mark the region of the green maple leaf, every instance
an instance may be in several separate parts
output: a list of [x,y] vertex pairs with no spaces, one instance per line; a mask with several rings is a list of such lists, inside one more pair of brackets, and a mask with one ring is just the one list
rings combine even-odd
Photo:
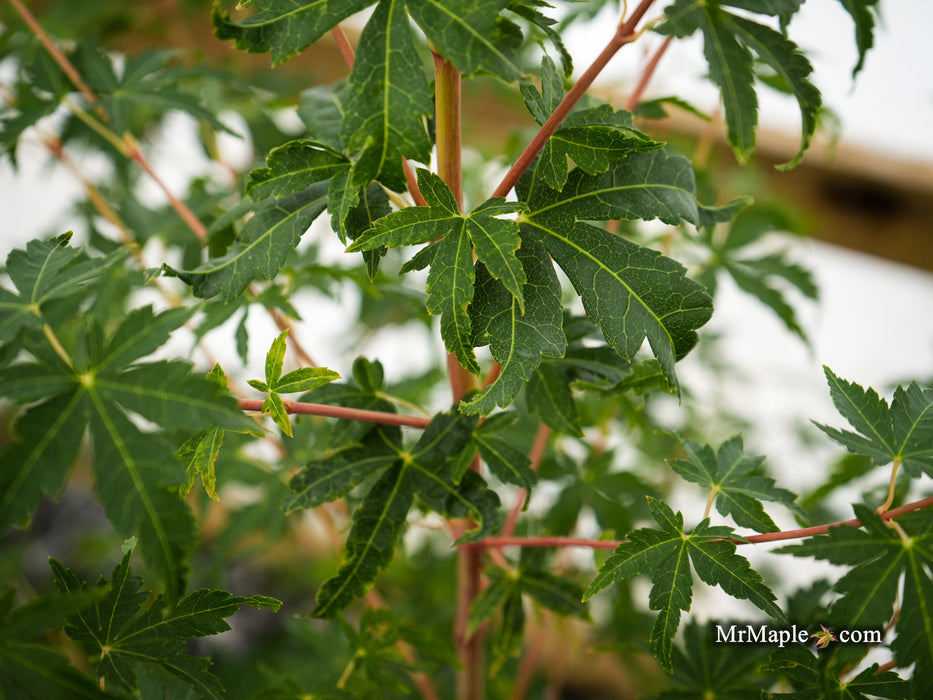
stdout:
[[72,235],[70,232],[48,240],[33,240],[27,243],[25,250],[13,249],[7,257],[5,270],[16,289],[16,294],[0,286],[0,344],[13,342],[21,328],[41,329],[44,322],[53,322],[63,315],[60,310],[51,319],[46,315],[51,302],[68,299],[68,316],[89,297],[95,283],[99,281],[106,271],[124,259],[128,252],[124,249],[119,249],[103,258],[90,259],[86,254],[68,245]]
[[619,546],[601,568],[584,596],[584,601],[607,586],[640,574],[651,574],[653,586],[649,598],[649,608],[660,611],[651,634],[652,650],[662,666],[670,670],[673,639],[679,625],[681,613],[690,610],[693,582],[690,566],[691,561],[698,576],[706,583],[719,586],[730,596],[748,600],[780,622],[786,622],[786,616],[775,603],[775,596],[764,584],[760,575],[750,567],[747,560],[735,553],[736,545],[726,540],[732,533],[731,528],[719,526],[711,527],[707,518],[689,533],[684,532],[682,514],[675,514],[664,502],[648,497],[653,518],[662,529],[641,529],[629,533],[628,540]]
[[90,426],[98,494],[113,525],[124,537],[139,536],[141,553],[165,584],[171,599],[182,593],[187,571],[186,559],[194,543],[194,521],[177,488],[186,481],[181,464],[172,459],[172,447],[159,432],[141,431],[128,417],[133,413],[164,428],[197,429],[211,424],[238,430],[252,430],[251,421],[237,408],[234,400],[212,381],[192,373],[190,364],[182,361],[139,362],[141,358],[162,346],[173,331],[189,318],[193,310],[175,309],[155,315],[149,307],[130,312],[107,339],[92,320],[72,351],[70,365],[50,350],[37,351],[37,361],[16,363],[5,369],[0,391],[12,400],[37,402],[23,413],[16,427],[20,440],[3,451],[2,494],[0,498],[0,530],[22,520],[35,508],[42,493],[58,493],[76,457],[84,432]]
[[697,343],[696,330],[708,320],[712,311],[711,300],[700,285],[686,277],[686,270],[678,262],[585,222],[589,220],[656,218],[670,224],[698,220],[693,172],[688,160],[661,150],[629,154],[601,175],[591,176],[578,168],[571,172],[561,194],[542,184],[536,177],[525,177],[519,184],[519,197],[528,203],[530,212],[524,217],[525,230],[541,240],[580,294],[588,317],[601,328],[608,344],[626,360],[631,361],[647,339],[670,385],[677,387],[674,364]]
[[[518,417],[514,412],[500,412],[477,426],[472,435],[472,440],[491,473],[501,482],[511,484],[530,490],[537,482],[537,475],[530,467],[531,461],[525,453],[517,448],[507,437],[498,434]],[[463,471],[470,465],[466,461],[462,466]],[[458,478],[462,477],[462,472],[454,475]],[[462,454],[469,455],[469,449]]]
[[209,75],[204,67],[185,67],[180,61],[179,51],[146,49],[137,55],[129,55],[118,71],[111,57],[88,43],[79,48],[76,58],[77,69],[100,100],[109,117],[109,127],[119,135],[131,129],[134,117],[140,110],[154,111],[161,116],[173,110],[182,111],[207,124],[214,130],[236,135],[218,119],[216,115],[204,106],[200,95],[196,91],[183,89],[187,82],[196,82],[201,87]]
[[562,310],[559,281],[543,245],[533,240],[526,240],[518,253],[527,281],[524,287],[524,314],[518,299],[501,283],[493,278],[486,267],[477,265],[475,296],[471,310],[473,339],[470,346],[489,345],[491,354],[501,367],[499,376],[477,396],[461,403],[461,410],[467,413],[489,414],[496,406],[507,406],[518,394],[544,357],[559,357],[565,352],[566,340],[562,327]]
[[456,354],[461,364],[474,373],[480,372],[473,351],[470,317],[466,310],[473,298],[475,277],[472,250],[490,273],[503,284],[522,311],[525,305],[523,290],[527,280],[525,270],[516,253],[520,245],[519,229],[515,221],[496,218],[520,210],[521,206],[496,198],[488,200],[466,215],[460,213],[452,193],[442,179],[426,170],[418,169],[418,183],[428,207],[410,207],[387,215],[378,220],[370,231],[364,233],[347,248],[349,252],[372,250],[384,246],[395,247],[418,244],[441,239],[432,248],[431,268],[427,282],[427,308],[430,313],[441,316],[441,334],[448,349]]
[[865,529],[848,526],[832,527],[826,535],[819,535],[799,544],[782,547],[777,552],[803,557],[811,557],[853,567],[833,587],[840,596],[832,605],[828,613],[829,623],[850,629],[882,628],[891,620],[902,587],[900,609],[905,612],[899,615],[894,629],[896,637],[891,644],[898,666],[905,667],[915,664],[913,697],[928,697],[933,691],[933,581],[929,573],[933,558],[933,513],[918,512],[898,517],[897,522],[906,534],[906,541],[868,508],[856,504],[854,512]]
[[359,152],[354,157],[354,174],[352,184],[357,187],[377,178],[392,190],[403,191],[407,188],[401,159],[407,157],[426,163],[430,161],[431,141],[424,122],[434,113],[434,105],[413,40],[404,2],[400,0],[382,0],[363,30],[343,101],[344,110],[340,136],[348,152]]
[[878,11],[878,0],[839,0],[843,8],[851,17],[855,26],[855,34],[858,51],[858,60],[852,71],[853,80],[861,70],[867,53],[873,46],[875,22],[875,15]]
[[257,8],[258,12],[239,21],[232,20],[223,10],[219,2],[214,4],[212,16],[216,36],[223,40],[233,40],[237,48],[252,53],[270,53],[273,65],[282,63],[314,42],[344,19],[372,4],[375,0],[255,0],[249,4]]
[[[607,171],[614,162],[635,151],[647,151],[662,147],[662,143],[656,141],[634,128],[631,113],[604,104],[592,108],[575,110],[566,118],[544,146],[535,173],[552,188],[561,191],[568,178],[568,157],[587,174],[596,175]],[[542,92],[532,85],[522,85],[522,91],[526,105],[539,124],[543,124],[565,94],[553,63],[546,55],[542,60]]]
[[498,14],[508,4],[508,0],[420,0],[409,4],[409,13],[441,55],[455,65],[458,71],[466,75],[485,72],[508,81],[516,80],[524,74],[515,53],[522,41],[521,31],[516,25]]
[[221,294],[227,303],[240,295],[253,279],[258,278],[269,280],[273,279],[314,219],[327,207],[329,182],[319,181],[300,191],[278,198],[270,198],[255,204],[245,201],[242,209],[235,210],[235,219],[252,210],[254,215],[240,229],[236,242],[225,255],[212,259],[192,270],[176,270],[167,265],[163,266],[164,273],[180,278],[193,287],[195,295],[206,298]]
[[846,674],[836,664],[826,664],[822,658],[801,645],[792,645],[775,652],[767,669],[781,672],[789,678],[796,690],[790,693],[773,693],[769,697],[780,698],[792,698],[796,700],[871,700],[875,698],[886,698],[892,700],[905,700],[924,696],[912,694],[911,681],[900,678],[894,671],[881,672],[877,663],[863,670],[854,677],[843,680]]
[[404,528],[406,517],[416,497],[428,508],[447,517],[470,517],[477,526],[460,540],[472,541],[483,537],[497,527],[499,499],[475,472],[469,471],[455,484],[450,461],[467,447],[477,419],[443,413],[435,416],[411,451],[404,451],[393,445],[395,458],[374,483],[353,515],[351,529],[346,542],[346,557],[337,574],[322,585],[318,593],[317,605],[311,614],[316,617],[330,618],[365,593],[380,571],[391,561],[396,544]]
[[761,500],[777,502],[794,509],[795,494],[775,486],[772,479],[761,474],[761,466],[765,457],[754,457],[744,454],[741,435],[726,440],[716,452],[710,446],[684,441],[682,446],[689,460],[674,460],[668,461],[672,468],[686,480],[708,487],[715,495],[716,507],[722,515],[731,515],[739,526],[751,528],[759,532],[773,532],[779,529],[763,509]]
[[837,377],[829,368],[823,366],[835,407],[858,433],[842,430],[816,423],[828,436],[854,453],[869,456],[879,465],[893,461],[904,466],[908,473],[916,476],[923,472],[933,477],[933,389],[923,389],[914,381],[905,390],[901,385],[896,389],[890,406],[872,388],[864,389],[857,384]]
[[[210,663],[207,659],[183,653],[188,639],[217,634],[231,629],[225,620],[243,605],[277,611],[282,602],[265,596],[235,596],[225,591],[199,589],[170,607],[161,594],[145,607],[149,593],[142,590],[142,579],[131,574],[129,551],[112,572],[109,584],[101,579],[96,588],[107,595],[70,616],[64,631],[80,644],[89,657],[96,660],[96,675],[106,687],[115,691],[135,691],[137,671],[144,664],[155,664],[178,677],[202,698],[220,698],[225,695],[219,680],[209,671]],[[67,568],[53,559],[50,563],[55,576],[56,585],[63,594],[70,594],[94,590]]]
[[342,153],[325,143],[308,139],[297,139],[288,142],[270,151],[266,159],[266,166],[250,170],[246,186],[246,193],[255,200],[259,201],[272,197],[279,198],[305,189],[315,183],[327,180],[349,169],[350,163]]
[[710,697],[719,700],[744,700],[761,697],[762,689],[769,686],[771,678],[761,672],[762,663],[767,659],[770,651],[765,645],[737,645],[714,643],[715,635],[710,633],[710,626],[690,620],[684,627],[682,648],[676,645],[672,652],[673,675],[671,680],[676,688],[659,694],[658,700],[703,700]]
[[795,310],[787,301],[778,283],[792,286],[808,298],[814,299],[818,298],[818,290],[809,270],[787,259],[785,255],[780,253],[754,257],[746,253],[746,249],[770,232],[779,231],[796,231],[799,225],[781,210],[762,206],[756,206],[739,213],[730,227],[726,236],[721,241],[714,238],[714,223],[705,229],[701,238],[711,251],[710,263],[698,275],[698,280],[705,283],[712,294],[716,288],[716,272],[721,270],[729,274],[742,290],[754,296],[774,311],[790,330],[806,341],[805,335],[797,320]]
[[[744,162],[754,149],[757,123],[758,102],[754,87],[753,52],[775,71],[798,100],[801,116],[801,146],[796,156],[781,168],[791,168],[799,163],[811,140],[816,127],[816,117],[822,105],[820,93],[808,79],[813,67],[796,45],[778,31],[725,11],[717,4],[698,4],[688,0],[678,0],[664,10],[667,20],[659,31],[684,38],[699,30],[703,33],[705,55],[710,71],[710,78],[720,88],[726,118],[728,139],[740,161]],[[756,8],[755,11],[784,12],[774,7]]]
[[62,626],[67,618],[103,595],[102,591],[80,591],[73,593],[47,595],[34,599],[23,605],[14,608],[14,591],[10,590],[0,597],[0,692],[6,697],[25,697],[23,689],[28,689],[29,697],[99,700],[114,697],[103,691],[94,679],[75,668],[59,650],[42,642],[44,638]]
[[520,650],[523,639],[525,618],[523,606],[523,596],[527,595],[543,607],[563,616],[574,616],[589,620],[589,613],[586,604],[581,602],[582,588],[573,581],[552,574],[543,568],[543,558],[538,554],[526,555],[524,551],[518,569],[511,573],[497,567],[489,571],[491,582],[474,600],[470,608],[466,633],[471,635],[498,613],[499,619],[492,632],[492,654],[491,673],[496,673],[508,658],[517,654]]

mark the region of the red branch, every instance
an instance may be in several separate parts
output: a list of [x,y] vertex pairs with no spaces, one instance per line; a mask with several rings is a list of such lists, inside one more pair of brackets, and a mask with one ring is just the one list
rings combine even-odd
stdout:
[[[421,417],[401,415],[392,413],[319,404],[295,402],[288,400],[283,401],[286,412],[290,414],[298,414],[315,415],[387,425],[412,427],[422,429],[426,428],[431,419]],[[262,412],[262,400],[242,399],[237,402],[240,410]]]
[[496,197],[505,197],[511,190],[550,138],[600,73],[619,50],[625,45],[634,41],[636,37],[635,28],[655,0],[642,0],[629,18],[620,24],[615,34],[603,50],[577,82],[566,95],[510,169],[491,196]]
[[[500,536],[490,537],[472,544],[492,548],[511,546],[528,547],[584,547],[594,549],[614,549],[622,544],[625,540],[597,540],[582,538],[551,536],[545,537],[513,537]],[[830,528],[841,526],[861,526],[861,522],[856,518],[848,520],[806,528],[754,535],[741,539],[730,540],[736,544],[752,544],[802,538],[827,533]],[[933,506],[933,497],[929,497],[888,511],[880,516],[883,520],[887,521],[910,512]]]

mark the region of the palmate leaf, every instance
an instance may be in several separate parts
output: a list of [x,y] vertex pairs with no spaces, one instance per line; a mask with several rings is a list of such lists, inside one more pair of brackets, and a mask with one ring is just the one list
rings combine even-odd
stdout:
[[427,283],[427,310],[432,314],[441,316],[441,334],[449,351],[454,352],[462,366],[475,374],[480,371],[474,353],[470,316],[466,310],[473,298],[475,275],[472,254],[474,250],[478,259],[493,276],[501,281],[522,311],[525,304],[523,289],[527,280],[525,268],[516,254],[521,242],[516,222],[496,217],[522,210],[521,206],[496,198],[488,200],[466,215],[459,213],[453,194],[440,177],[423,169],[418,169],[419,187],[429,207],[411,207],[389,214],[378,220],[370,231],[365,232],[348,247],[349,252],[373,250],[383,246],[398,247],[442,239],[429,249],[432,255]]
[[342,20],[372,4],[375,0],[255,0],[251,3],[259,11],[243,20],[234,21],[223,11],[220,3],[215,3],[212,12],[212,19],[217,37],[223,40],[233,40],[237,48],[252,53],[270,53],[273,65],[280,64],[313,43]]
[[[647,151],[662,147],[662,143],[656,141],[634,128],[631,113],[604,104],[596,107],[573,111],[546,143],[541,153],[536,172],[552,188],[560,191],[566,182],[568,174],[568,157],[587,174],[596,175],[607,171],[613,162],[634,151]],[[566,93],[551,58],[544,56],[541,69],[542,91],[530,84],[521,86],[526,106],[539,124],[543,124]]]
[[691,620],[685,625],[683,636],[683,648],[673,647],[673,676],[671,680],[676,689],[662,692],[656,700],[702,700],[713,696],[719,700],[744,700],[761,697],[762,690],[770,685],[771,677],[761,672],[761,667],[771,651],[764,645],[740,645],[716,643],[707,625]]
[[67,617],[103,596],[103,591],[81,591],[73,593],[45,595],[17,607],[13,606],[14,591],[10,590],[0,598],[0,694],[6,698],[42,697],[55,700],[82,699],[100,699],[112,697],[102,690],[94,679],[76,669],[63,654],[51,646],[42,643],[41,639],[63,625]]
[[566,340],[562,327],[562,310],[559,281],[543,245],[535,240],[526,240],[518,253],[527,281],[524,287],[525,310],[523,314],[518,300],[499,282],[492,277],[484,266],[478,266],[474,300],[470,310],[473,335],[471,346],[489,345],[492,356],[499,363],[501,370],[498,377],[477,396],[461,404],[461,410],[470,414],[488,414],[497,406],[507,406],[518,394],[544,357],[558,357],[564,354]]
[[832,664],[826,664],[822,657],[799,645],[792,645],[775,651],[768,669],[784,672],[797,690],[789,693],[773,693],[768,697],[779,698],[792,698],[796,700],[871,700],[875,698],[884,698],[892,700],[905,700],[924,696],[912,694],[911,681],[902,679],[893,671],[881,672],[878,664],[874,664],[860,672],[853,678],[847,678],[843,670]]
[[425,163],[430,161],[431,141],[424,121],[434,113],[434,106],[413,41],[404,0],[381,0],[362,33],[344,100],[344,113],[340,134],[348,152],[356,152],[352,185],[356,188],[377,178],[392,190],[403,191],[407,188],[401,158],[406,157]]
[[707,584],[720,586],[727,594],[740,599],[746,599],[780,622],[786,622],[786,616],[775,603],[775,596],[764,584],[760,575],[750,567],[747,560],[735,553],[736,544],[725,540],[733,531],[727,527],[710,527],[708,519],[703,521],[690,533],[684,532],[682,514],[675,514],[664,502],[648,497],[653,518],[662,529],[641,529],[629,533],[628,540],[619,546],[601,568],[584,595],[584,601],[606,586],[642,574],[651,574],[653,586],[649,598],[649,608],[660,611],[651,634],[652,650],[661,665],[670,671],[673,639],[679,625],[681,613],[691,608],[693,578],[690,569],[691,561],[698,576]]
[[834,404],[840,413],[858,433],[831,427],[816,423],[828,436],[854,453],[869,456],[879,465],[894,461],[900,463],[911,475],[918,476],[921,471],[933,477],[933,389],[923,389],[914,381],[905,390],[901,385],[896,388],[891,406],[872,389],[864,389],[857,384],[837,377],[829,368],[823,366]]
[[519,184],[519,197],[528,203],[530,211],[524,218],[525,231],[541,240],[580,294],[588,317],[601,328],[609,346],[630,362],[647,339],[670,385],[678,387],[674,364],[697,343],[696,329],[708,321],[712,311],[711,300],[700,285],[686,277],[686,270],[678,262],[591,225],[584,221],[623,218],[659,219],[670,224],[698,220],[693,171],[687,159],[669,155],[662,149],[643,153],[633,153],[613,165],[608,172],[592,177],[578,168],[571,173],[561,194],[527,176]]
[[[83,340],[88,349],[75,354],[72,368],[51,354],[48,362],[15,364],[5,370],[15,377],[23,367],[22,378],[0,381],[0,391],[14,400],[42,401],[26,412],[17,426],[21,440],[3,452],[3,489],[0,498],[0,525],[4,530],[25,517],[34,509],[42,492],[57,493],[74,461],[85,430],[90,424],[98,491],[109,518],[123,537],[139,536],[141,554],[165,584],[168,596],[176,599],[183,591],[187,574],[187,556],[194,543],[194,521],[178,490],[186,480],[181,464],[172,459],[172,447],[160,434],[140,431],[126,415],[127,410],[166,428],[197,429],[213,425],[240,430],[252,430],[251,421],[237,408],[233,399],[216,383],[191,373],[190,364],[180,361],[140,363],[136,361],[165,343],[171,333],[190,316],[190,310],[171,310],[155,316],[148,307],[131,312],[105,342],[92,324]],[[29,377],[39,381],[30,387]]]
[[[680,37],[686,37],[699,30],[704,36],[704,50],[711,80],[720,88],[727,124],[728,139],[740,161],[744,162],[754,149],[757,123],[758,102],[754,87],[753,51],[777,73],[797,99],[801,114],[801,146],[796,156],[781,169],[791,168],[799,163],[810,142],[816,126],[816,116],[822,106],[820,93],[809,80],[812,66],[795,44],[782,34],[765,26],[725,11],[717,4],[698,4],[688,0],[677,0],[665,10],[667,20],[658,31]],[[792,2],[788,8],[773,4],[723,3],[759,12],[785,15],[796,10]]]
[[27,243],[25,250],[13,249],[7,257],[5,270],[19,293],[14,293],[0,287],[0,344],[11,341],[23,326],[40,328],[43,320],[43,306],[49,302],[71,296],[72,308],[78,307],[90,292],[90,284],[126,257],[126,250],[118,250],[102,258],[89,259],[83,252],[68,246],[72,234],[70,232],[47,240],[33,240]]
[[460,541],[473,541],[491,532],[497,526],[499,501],[495,493],[487,488],[481,477],[469,470],[457,484],[454,480],[450,460],[465,449],[477,419],[443,412],[435,416],[414,447],[408,453],[395,447],[397,457],[373,485],[353,515],[353,523],[346,542],[346,557],[337,574],[322,585],[312,617],[330,618],[366,592],[380,571],[391,561],[396,543],[404,527],[406,517],[416,497],[431,510],[450,518],[470,518],[477,526],[462,537]]
[[500,16],[500,11],[508,4],[508,0],[420,0],[409,4],[409,12],[430,41],[444,58],[452,62],[459,72],[468,75],[484,72],[508,81],[516,80],[524,75],[515,52],[522,42],[521,31],[515,24]]
[[682,446],[689,460],[673,460],[669,462],[672,468],[685,479],[708,488],[716,494],[715,501],[717,508],[722,515],[731,515],[739,526],[752,528],[758,532],[773,532],[779,529],[763,509],[761,501],[765,500],[781,503],[790,508],[796,508],[794,503],[795,495],[789,491],[775,486],[774,480],[761,474],[761,467],[764,457],[754,457],[744,454],[742,436],[736,436],[724,442],[716,452],[711,446],[684,441]]
[[896,637],[891,644],[898,666],[905,667],[915,664],[913,697],[929,697],[933,691],[933,582],[929,573],[933,558],[933,513],[918,512],[898,517],[897,522],[907,535],[906,541],[893,528],[887,527],[871,509],[856,504],[854,512],[865,529],[848,526],[832,527],[827,534],[811,538],[805,542],[780,548],[777,552],[803,557],[811,557],[853,567],[833,588],[842,596],[832,604],[828,617],[831,624],[850,629],[881,628],[891,620],[898,598],[899,588],[903,586],[900,615],[894,628]]
[[[184,649],[188,639],[217,634],[231,629],[224,620],[244,605],[277,612],[282,602],[265,596],[234,596],[223,590],[199,589],[168,609],[165,598],[157,596],[149,606],[143,607],[150,594],[142,589],[142,579],[132,575],[129,563],[132,552],[128,552],[112,573],[109,583],[102,580],[96,588],[107,591],[106,596],[72,615],[65,626],[66,633],[81,645],[90,658],[97,660],[96,673],[106,687],[116,691],[134,691],[137,687],[137,671],[145,664],[156,664],[178,677],[203,698],[220,698],[224,696],[220,681],[209,671],[210,663],[207,659],[185,654]],[[71,594],[94,590],[70,570],[53,559],[51,563],[57,588],[63,593]]]
[[216,115],[204,106],[200,94],[184,89],[185,83],[194,82],[203,86],[210,74],[204,67],[184,67],[177,51],[147,49],[136,55],[127,56],[118,71],[112,57],[90,44],[81,44],[76,56],[76,65],[80,75],[85,76],[87,84],[98,96],[109,117],[110,126],[117,135],[131,129],[134,112],[140,109],[149,110],[162,114],[172,111],[183,111],[195,119],[205,122],[214,130],[236,135],[218,119]]
[[290,252],[294,249],[313,220],[325,210],[327,204],[328,182],[322,181],[296,193],[277,199],[267,199],[252,207],[254,214],[240,229],[237,241],[226,255],[210,260],[193,270],[175,270],[167,265],[162,266],[166,274],[177,276],[192,286],[196,296],[206,298],[221,294],[225,301],[232,301],[257,277],[270,280],[278,273]]

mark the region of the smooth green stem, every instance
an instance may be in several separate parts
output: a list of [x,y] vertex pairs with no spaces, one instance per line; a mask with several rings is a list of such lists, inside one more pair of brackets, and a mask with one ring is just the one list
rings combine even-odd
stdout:
[[74,371],[73,361],[64,348],[51,327],[47,323],[43,323],[43,333],[53,349],[66,365],[70,369]]

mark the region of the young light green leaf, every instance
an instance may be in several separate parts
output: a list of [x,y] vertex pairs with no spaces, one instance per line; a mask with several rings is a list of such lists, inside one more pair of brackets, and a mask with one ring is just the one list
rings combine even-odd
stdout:
[[[95,659],[97,676],[109,690],[128,692],[134,689],[140,664],[153,663],[176,675],[203,698],[222,698],[224,693],[218,678],[210,673],[208,660],[183,653],[188,639],[221,633],[230,629],[225,620],[243,605],[277,611],[282,602],[263,596],[236,597],[225,591],[201,589],[180,600],[171,610],[165,610],[166,602],[162,596],[156,597],[148,608],[142,608],[149,595],[142,590],[142,579],[131,574],[129,563],[131,553],[127,553],[112,573],[106,597],[72,616],[65,628],[66,633],[79,643],[90,659]],[[70,570],[51,559],[56,585],[64,594],[86,591],[91,588]],[[108,585],[102,580],[99,587]]]
[[517,26],[499,15],[506,2],[502,0],[423,0],[409,4],[409,12],[441,56],[452,62],[461,73],[468,75],[485,72],[507,81],[515,80],[524,75],[514,50],[521,44],[521,33]]
[[824,367],[834,405],[859,433],[841,430],[816,423],[817,427],[851,452],[868,456],[880,464],[896,460],[911,474],[918,475],[921,471],[933,476],[933,390],[921,388],[915,381],[906,389],[900,386],[896,389],[891,406],[871,388],[867,390],[856,384],[837,377],[828,367]]
[[262,404],[262,412],[270,415],[275,423],[279,426],[283,433],[289,437],[293,437],[292,429],[289,417],[283,401],[279,394],[271,390],[267,397]]
[[234,40],[236,48],[252,53],[270,52],[273,65],[282,63],[311,44],[344,19],[372,4],[375,0],[255,0],[249,4],[256,6],[259,11],[239,21],[234,21],[224,12],[220,3],[216,3],[212,10],[212,19],[216,36],[222,40]]
[[542,244],[527,239],[517,255],[523,266],[527,282],[524,287],[525,311],[523,316],[516,298],[489,274],[485,266],[478,264],[475,297],[471,311],[474,326],[471,346],[489,344],[491,353],[501,367],[500,375],[477,396],[461,404],[461,410],[470,413],[488,414],[497,406],[507,406],[520,391],[543,357],[561,357],[566,347],[566,339],[561,327],[562,313],[559,282]]
[[661,529],[641,529],[630,533],[627,541],[620,545],[602,567],[584,595],[585,600],[612,583],[621,581],[637,575],[650,573],[653,585],[649,598],[649,608],[660,611],[651,635],[653,653],[664,668],[670,669],[673,638],[679,625],[681,613],[690,609],[693,582],[690,566],[691,561],[698,575],[706,583],[719,586],[731,596],[748,600],[779,621],[784,622],[786,618],[781,610],[774,602],[775,596],[764,584],[760,575],[750,567],[747,560],[735,553],[736,545],[725,539],[732,533],[730,528],[709,526],[706,519],[689,534],[684,531],[682,514],[675,514],[665,503],[649,497],[648,501],[654,518]]
[[275,383],[274,390],[279,393],[285,393],[308,392],[340,378],[339,373],[323,367],[304,367],[292,371],[283,376]]
[[284,362],[284,358],[287,347],[286,340],[288,333],[288,329],[280,333],[273,341],[269,351],[267,353],[265,363],[265,383],[274,389],[277,385],[282,372]]
[[214,466],[222,445],[224,436],[224,430],[216,426],[211,426],[191,437],[180,446],[174,455],[186,465],[187,481],[182,490],[182,495],[187,495],[193,487],[196,479],[200,478],[203,487],[208,496],[215,500],[220,500],[216,490],[216,478]]
[[319,182],[297,193],[276,199],[266,200],[256,206],[254,216],[247,221],[239,232],[238,241],[226,255],[211,260],[193,270],[175,270],[166,265],[163,269],[165,273],[179,277],[194,288],[194,294],[204,299],[221,293],[226,301],[232,301],[257,277],[270,280],[279,272],[287,256],[296,246],[311,223],[326,208],[328,182]]
[[674,460],[668,461],[672,468],[685,479],[708,488],[715,494],[716,507],[722,515],[731,515],[739,526],[752,528],[758,532],[773,532],[779,529],[764,511],[761,501],[766,500],[781,503],[790,508],[797,508],[794,503],[795,495],[789,491],[775,486],[772,479],[761,474],[761,466],[765,457],[752,457],[744,454],[741,436],[734,436],[721,445],[716,452],[711,446],[684,440],[683,447],[689,460]]
[[406,156],[427,164],[430,159],[431,142],[424,123],[434,112],[431,96],[414,44],[404,2],[400,0],[381,0],[361,35],[348,85],[340,134],[348,152],[360,151],[355,157],[353,187],[367,185],[372,179],[378,179],[391,189],[402,192],[407,188],[401,159]]

